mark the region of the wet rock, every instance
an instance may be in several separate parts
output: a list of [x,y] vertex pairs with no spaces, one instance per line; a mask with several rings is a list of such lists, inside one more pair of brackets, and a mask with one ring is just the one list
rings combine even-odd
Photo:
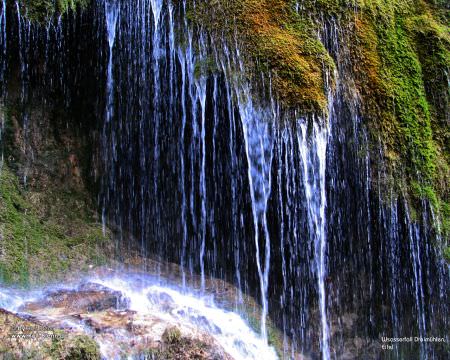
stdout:
[[174,309],[175,305],[174,301],[170,295],[166,293],[163,292],[157,293],[150,292],[147,296],[149,300],[152,304],[156,305],[162,310],[168,312]]
[[179,328],[175,327],[168,327],[164,332],[162,338],[162,342],[158,349],[152,351],[151,353],[154,359],[167,359],[186,360],[190,359],[209,360],[233,360],[219,345],[215,343],[211,337],[205,335],[201,337],[195,338],[183,335]]
[[78,318],[83,321],[83,323],[92,329],[97,333],[102,333],[110,331],[112,329],[123,329],[127,330],[132,328],[132,320],[136,313],[127,309],[126,311],[110,311],[94,313],[82,314],[77,315]]
[[[44,299],[27,303],[19,309],[20,311],[29,312],[40,312],[43,308],[63,309],[67,313],[93,312],[102,311],[109,309],[116,309],[127,308],[129,300],[123,297],[121,293],[117,291],[113,291],[104,287],[103,289],[60,290],[48,293]],[[88,285],[92,287],[94,285]]]
[[100,360],[101,356],[97,343],[89,336],[67,332],[56,329],[36,320],[26,319],[18,315],[0,308],[0,359],[25,359],[44,360],[57,359],[86,360]]
[[357,315],[353,313],[346,313],[342,315],[341,320],[342,323],[346,330],[351,330],[353,327],[357,319]]
[[101,292],[99,291],[103,291],[107,292],[112,290],[107,287],[102,285],[94,282],[87,282],[79,285],[77,289],[79,291],[96,291]]
[[213,334],[220,334],[222,333],[219,327],[214,324],[209,322],[207,318],[204,316],[198,315],[200,316],[191,316],[190,319],[193,323],[197,325],[201,328]]

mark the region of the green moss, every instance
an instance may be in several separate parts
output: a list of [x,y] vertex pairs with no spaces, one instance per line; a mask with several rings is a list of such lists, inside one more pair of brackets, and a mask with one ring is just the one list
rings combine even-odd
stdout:
[[444,239],[448,239],[450,236],[450,203],[442,201],[440,203],[439,209],[439,213],[441,220],[441,232]]
[[[376,78],[374,91],[368,95],[374,95],[380,110],[370,114],[376,123],[373,128],[379,128],[379,133],[394,161],[390,163],[395,172],[406,174],[409,185],[409,193],[417,198],[427,198],[436,209],[440,198],[447,196],[448,182],[448,149],[441,133],[445,126],[439,125],[435,105],[448,103],[445,99],[445,92],[441,93],[447,81],[442,75],[449,67],[448,49],[450,43],[443,26],[437,24],[422,0],[409,3],[393,2],[390,7],[371,7],[367,10],[365,28],[371,27],[375,35],[375,42],[370,44],[373,57],[377,57],[377,67],[372,69]],[[430,46],[437,51],[424,55]],[[436,98],[437,92],[441,95],[437,101],[429,101]]]
[[448,248],[447,246],[444,250],[444,257],[448,264],[449,263],[450,265],[450,245]]
[[398,19],[393,25],[385,28],[377,27],[379,38],[383,44],[379,49],[382,61],[382,70],[381,75],[385,86],[386,96],[392,99],[391,107],[385,110],[389,111],[389,120],[397,122],[398,126],[397,142],[401,147],[396,149],[404,158],[405,162],[409,167],[409,173],[413,174],[418,170],[426,182],[432,183],[436,173],[436,161],[437,151],[433,141],[429,107],[422,78],[422,68],[419,60],[413,49],[410,39],[405,31],[403,21]]
[[448,106],[449,102],[448,73],[450,66],[450,34],[449,29],[442,20],[448,18],[439,3],[420,0],[405,1],[399,0],[307,0],[301,3],[305,12],[319,19],[326,15],[339,19],[342,41],[347,41],[350,48],[352,69],[356,87],[361,96],[364,115],[369,121],[369,129],[375,142],[382,141],[389,172],[386,180],[393,178],[395,191],[409,195],[415,203],[419,204],[421,198],[427,198],[437,211],[442,202],[448,201],[449,175]]
[[71,10],[75,10],[79,7],[83,8],[87,6],[90,0],[19,0],[18,3],[22,7],[23,11],[30,20],[40,22],[49,21],[47,20],[58,14],[64,14]]
[[65,338],[63,333],[62,336],[53,340],[49,350],[49,354],[52,358],[59,359],[82,360],[100,360],[101,356],[99,348],[97,343],[93,339],[86,335],[80,335],[73,337]]
[[190,2],[187,12],[188,19],[202,28],[206,28],[212,36],[216,38],[218,45],[224,36],[232,45],[237,38],[244,51],[240,52],[247,67],[249,78],[257,77],[259,71],[271,72],[273,88],[277,96],[286,106],[298,108],[304,113],[326,111],[326,98],[324,80],[324,72],[333,69],[333,62],[322,44],[317,38],[314,25],[310,19],[301,17],[295,12],[291,2],[280,0],[232,0],[230,1],[216,1],[194,2]]
[[195,78],[199,78],[202,76],[206,76],[217,71],[216,64],[213,58],[211,57],[207,57],[202,61],[200,61],[196,62],[194,70],[194,74]]
[[[69,199],[69,195],[62,193],[67,197],[61,202],[57,202],[58,193],[45,193],[37,208],[29,198],[40,194],[27,192],[21,187],[17,178],[5,164],[0,172],[0,249],[1,253],[0,262],[0,282],[7,284],[19,284],[23,286],[38,282],[55,280],[72,267],[78,268],[87,263],[98,264],[106,261],[100,249],[105,239],[102,233],[101,226],[92,219],[88,220],[78,213],[73,199]],[[49,211],[42,211],[44,207],[50,207],[50,203],[54,208]]]
[[140,358],[157,359],[216,359],[223,358],[223,352],[218,348],[215,347],[219,346],[207,340],[202,340],[197,338],[193,338],[183,335],[177,327],[169,327],[164,331],[160,345],[158,348],[153,348],[147,349],[143,352],[135,356]]
[[[283,357],[284,346],[283,339],[283,334],[276,326],[270,318],[266,318],[266,324],[267,336],[268,344],[274,348],[280,359],[284,358]],[[261,329],[260,307],[244,303],[240,311],[243,317],[247,320],[249,327],[257,333],[259,333]]]
[[182,337],[181,331],[176,327],[170,327],[165,330],[162,337],[165,342],[169,344],[175,344],[179,343]]

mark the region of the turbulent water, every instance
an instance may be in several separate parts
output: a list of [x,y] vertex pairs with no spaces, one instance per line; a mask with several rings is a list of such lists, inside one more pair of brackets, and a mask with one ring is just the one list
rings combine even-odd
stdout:
[[[248,325],[238,314],[221,309],[215,305],[212,296],[208,294],[200,295],[188,289],[182,289],[167,285],[156,278],[141,274],[122,272],[122,273],[99,277],[89,277],[77,282],[28,292],[14,290],[0,289],[0,306],[10,311],[19,312],[22,316],[28,313],[22,309],[24,304],[42,299],[48,294],[59,290],[68,291],[76,291],[85,284],[91,287],[100,285],[104,289],[109,289],[120,293],[126,306],[119,305],[121,311],[129,310],[135,313],[136,318],[140,318],[143,323],[148,314],[164,323],[193,327],[207,333],[215,339],[225,351],[235,359],[253,359],[270,360],[278,358],[273,347],[268,346]],[[121,350],[115,341],[124,336],[124,329],[120,329],[111,337],[95,337],[99,344],[102,356],[106,359],[121,359]],[[80,328],[88,334],[93,331],[88,325],[74,317],[70,320],[63,316],[51,313],[41,315],[37,312],[31,314],[45,323],[61,323],[70,328]]]
[[[119,1],[98,2],[89,12],[40,27],[29,24],[16,14],[5,28],[6,15],[1,15],[2,51],[11,51],[9,58],[20,59],[22,80],[30,78],[37,88],[40,81],[63,94],[68,109],[94,112],[102,123],[93,127],[96,171],[99,187],[99,202],[105,226],[113,228],[117,235],[117,245],[138,245],[143,253],[180,264],[184,271],[180,285],[185,286],[187,274],[199,273],[203,289],[208,277],[227,279],[261,303],[261,339],[267,340],[267,317],[273,319],[284,334],[284,356],[288,358],[296,351],[326,359],[352,352],[361,358],[378,357],[381,351],[380,336],[439,336],[448,338],[448,299],[449,271],[435,242],[436,217],[425,201],[416,221],[412,219],[403,196],[380,187],[386,172],[381,144],[370,144],[357,96],[351,86],[352,65],[346,56],[345,32],[335,19],[323,19],[320,38],[336,62],[337,74],[326,74],[336,80],[336,88],[327,89],[329,104],[328,117],[308,116],[283,109],[272,93],[270,75],[258,74],[252,79],[245,78],[238,38],[235,43],[211,35],[188,23],[184,1],[140,0]],[[395,348],[394,357],[414,357],[419,350],[422,358],[438,359],[444,352],[432,344],[417,343]],[[46,67],[43,77],[31,69],[42,57]],[[22,37],[36,38],[36,47],[32,51]],[[89,96],[95,101],[94,111],[80,100]],[[353,338],[364,338],[364,346],[354,346]],[[25,90],[22,100],[26,104],[28,94]]]

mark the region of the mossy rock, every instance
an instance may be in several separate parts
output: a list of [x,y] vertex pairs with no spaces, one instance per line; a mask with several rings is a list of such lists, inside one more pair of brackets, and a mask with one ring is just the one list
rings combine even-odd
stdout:
[[448,264],[450,264],[450,247],[446,247],[444,250],[444,257]]
[[[21,8],[21,11],[29,20],[39,22],[47,22],[52,18],[57,15],[63,15],[69,11],[73,11],[79,8],[85,8],[89,4],[90,0],[19,0],[18,3]],[[14,5],[14,1],[9,1],[10,5]]]
[[[62,203],[58,206],[54,199],[55,194],[48,190],[42,194],[42,198],[38,203],[38,207],[29,199],[34,193],[26,190],[21,186],[18,179],[5,163],[0,171],[0,282],[4,284],[18,284],[24,286],[51,281],[61,277],[71,268],[81,271],[90,264],[99,265],[106,263],[103,245],[107,243],[107,237],[103,235],[101,225],[90,219],[77,214],[73,207],[66,206],[73,200],[69,194]],[[47,211],[41,211],[48,206],[56,206],[52,211],[52,215],[48,217]]]
[[[55,329],[33,320],[27,320],[0,308],[0,359],[30,359],[37,360],[59,359],[74,360],[100,360],[101,357],[98,345],[93,339],[85,335],[74,335],[70,333]],[[31,336],[24,339],[20,336]]]
[[179,343],[182,338],[182,336],[181,332],[178,328],[174,326],[175,327],[170,327],[165,330],[162,337],[163,341],[167,343],[168,344],[175,344]]
[[236,40],[243,49],[241,54],[246,64],[247,76],[256,79],[261,71],[271,77],[273,89],[276,95],[286,107],[291,107],[299,109],[304,113],[319,112],[325,112],[327,103],[324,80],[325,76],[324,72],[333,70],[334,65],[332,60],[314,32],[315,28],[310,20],[298,15],[289,1],[275,0],[233,0],[229,1],[212,0],[200,2],[188,2],[187,18],[199,28],[206,29],[215,41],[218,47],[224,37],[232,45]]
[[225,353],[221,347],[211,339],[207,338],[203,339],[190,337],[185,335],[175,326],[170,326],[163,333],[161,346],[156,349],[152,349],[148,350],[144,357],[153,360],[178,359],[219,360],[231,360],[231,357]]
[[76,335],[78,336],[63,338],[58,340],[54,340],[49,351],[51,357],[56,359],[79,360],[100,360],[101,356],[98,344],[91,338],[86,335]]
[[[449,202],[450,175],[449,164],[450,157],[448,123],[450,117],[448,77],[450,66],[450,48],[449,13],[443,2],[419,0],[406,1],[398,0],[385,1],[375,0],[307,0],[301,2],[301,13],[314,19],[318,30],[328,18],[338,24],[339,41],[350,51],[340,55],[350,67],[349,72],[361,101],[362,111],[373,144],[381,144],[385,157],[384,161],[387,166],[386,179],[381,179],[387,187],[409,199],[411,207],[420,208],[423,199],[427,199],[434,208],[435,212],[443,214],[445,204]],[[440,226],[444,231],[447,226]]]

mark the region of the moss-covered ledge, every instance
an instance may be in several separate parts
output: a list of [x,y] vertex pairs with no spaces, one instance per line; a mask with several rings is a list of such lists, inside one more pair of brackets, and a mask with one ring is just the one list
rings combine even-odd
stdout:
[[[84,8],[88,5],[91,0],[18,0],[17,2],[21,8],[21,12],[29,19],[32,21],[43,22],[47,21],[56,15],[64,14],[71,10],[75,10],[78,8]],[[8,0],[10,5],[14,5],[17,1]]]
[[270,73],[274,92],[278,99],[288,108],[295,108],[306,114],[310,113],[325,112],[327,108],[327,98],[325,82],[326,76],[325,72],[330,72],[335,67],[332,59],[319,39],[311,20],[305,17],[301,17],[295,10],[294,2],[283,0],[217,0],[197,1],[187,0],[187,18],[198,27],[207,30],[218,46],[223,38],[228,42],[228,46],[238,44],[241,48],[241,56],[245,63],[249,78],[257,77],[258,72]]
[[450,34],[448,26],[441,22],[441,9],[421,0],[407,2],[394,0],[387,2],[372,0],[358,3],[358,10],[354,18],[355,29],[352,47],[355,55],[354,68],[363,99],[365,116],[369,119],[370,130],[374,139],[381,139],[385,148],[386,162],[394,179],[404,178],[404,182],[396,180],[397,191],[409,196],[413,207],[420,206],[421,199],[427,199],[441,216],[443,232],[449,234],[449,190],[450,186],[448,121],[449,121],[448,103],[449,99],[448,84],[448,72],[450,68]]
[[303,113],[322,111],[326,106],[325,73],[334,67],[331,57],[316,35],[321,32],[328,18],[338,25],[340,40],[347,49],[345,61],[351,64],[351,75],[361,99],[362,110],[377,152],[379,140],[384,148],[385,162],[388,168],[387,181],[394,190],[408,198],[412,207],[420,207],[422,198],[428,199],[442,220],[441,229],[445,235],[450,233],[450,211],[449,200],[450,178],[449,163],[450,157],[448,123],[450,119],[448,77],[450,66],[450,49],[449,12],[442,0],[302,0],[214,0],[198,1],[188,0],[187,15],[189,20],[219,40],[224,38],[232,44],[239,43],[242,47],[241,55],[251,71],[271,72],[275,93],[287,107],[295,107]]

